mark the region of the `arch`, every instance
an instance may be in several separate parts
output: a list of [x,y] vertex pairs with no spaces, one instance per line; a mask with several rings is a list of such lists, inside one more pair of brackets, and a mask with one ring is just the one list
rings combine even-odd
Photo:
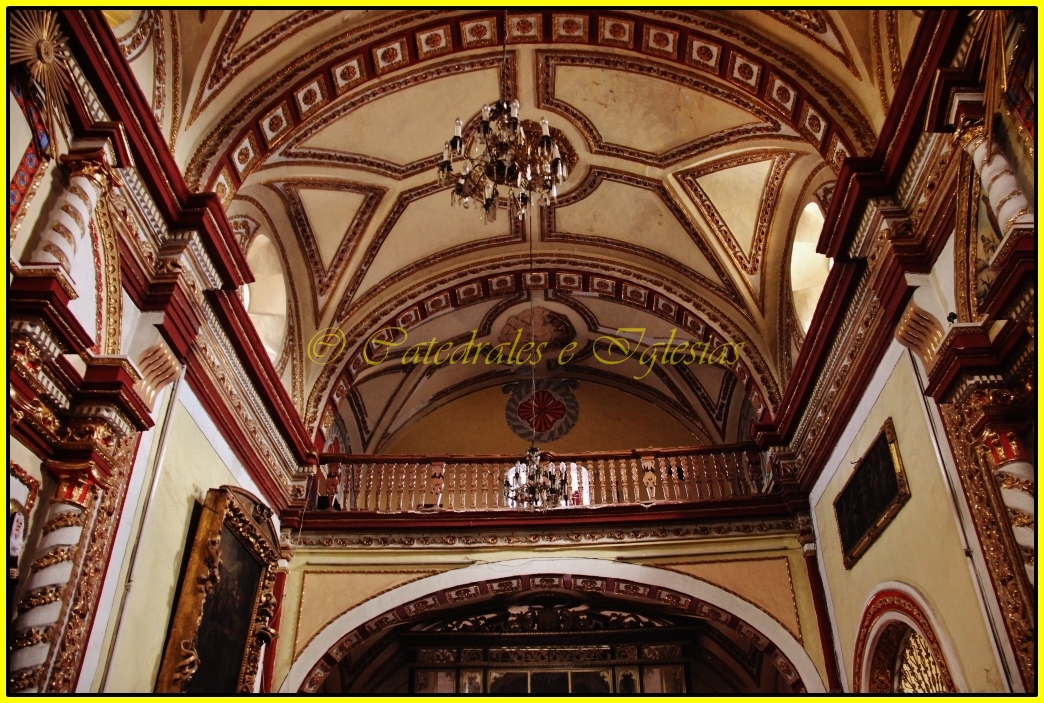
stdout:
[[315,691],[339,660],[365,637],[443,605],[437,598],[440,593],[452,594],[445,599],[494,596],[498,594],[518,592],[526,583],[531,588],[571,588],[577,590],[609,590],[624,596],[637,597],[678,609],[734,629],[765,651],[787,681],[812,693],[826,692],[821,676],[802,645],[772,617],[752,604],[716,586],[687,575],[646,566],[593,558],[522,558],[477,564],[414,581],[377,596],[347,611],[326,625],[308,644],[291,666],[279,689],[282,693]]
[[[923,638],[938,667],[942,685],[946,691],[955,692],[968,689],[958,668],[956,654],[948,640],[940,638],[941,627],[924,598],[914,589],[897,581],[880,584],[867,603],[859,626],[853,659],[852,692],[870,692],[883,693],[892,692],[895,658],[912,631]],[[883,677],[888,680],[875,681]]]
[[[747,385],[759,417],[763,409],[774,410],[781,398],[778,384],[764,355],[744,325],[738,324],[699,292],[675,281],[666,280],[656,272],[634,266],[628,268],[615,261],[592,256],[581,258],[568,255],[552,256],[539,255],[534,260],[537,271],[549,271],[549,289],[558,289],[558,273],[572,273],[580,279],[594,277],[617,282],[614,289],[622,292],[624,283],[649,291],[648,299],[653,305],[648,311],[684,328],[709,332],[723,340],[744,343],[743,362],[735,366],[742,382]],[[342,327],[347,339],[346,352],[338,360],[323,367],[310,392],[305,409],[305,426],[314,431],[326,400],[337,385],[338,376],[353,379],[366,365],[362,355],[362,346],[371,334],[382,328],[396,325],[408,327],[421,319],[420,308],[443,298],[448,306],[452,304],[451,292],[461,284],[453,279],[464,271],[473,276],[466,284],[484,292],[464,302],[470,304],[487,299],[485,291],[491,296],[501,296],[499,282],[506,277],[511,279],[508,290],[512,292],[522,289],[521,280],[524,271],[517,257],[508,256],[446,271],[419,282],[387,301],[365,296],[333,317],[339,324],[379,303],[379,307],[351,326]],[[659,297],[667,305],[655,306]]]
[[246,251],[246,258],[255,279],[242,288],[243,303],[273,364],[277,363],[286,349],[288,311],[286,278],[278,251],[271,238],[265,233],[256,233]]

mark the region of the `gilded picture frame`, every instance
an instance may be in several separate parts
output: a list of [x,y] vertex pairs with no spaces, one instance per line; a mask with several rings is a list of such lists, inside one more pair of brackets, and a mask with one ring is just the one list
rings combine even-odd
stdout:
[[842,550],[845,569],[851,569],[888,526],[911,496],[909,485],[899,450],[893,420],[889,417],[869,447],[856,463],[856,468],[834,500],[834,508]]
[[253,692],[263,645],[272,641],[274,633],[268,625],[276,606],[272,591],[279,554],[278,539],[271,521],[272,511],[249,492],[229,485],[208,491],[191,543],[186,566],[178,592],[162,661],[155,688],[155,692],[208,694]]

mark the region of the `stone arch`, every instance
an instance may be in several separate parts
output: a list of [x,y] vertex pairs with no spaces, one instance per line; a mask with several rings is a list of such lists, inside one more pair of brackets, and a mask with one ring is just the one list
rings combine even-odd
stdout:
[[461,600],[487,598],[528,589],[560,588],[581,591],[599,591],[659,604],[734,629],[762,650],[794,691],[825,692],[821,675],[800,643],[772,617],[749,602],[712,584],[683,574],[652,567],[594,558],[524,558],[477,564],[414,581],[377,596],[333,619],[312,639],[291,666],[279,690],[283,693],[316,691],[325,678],[353,647],[384,629]]
[[913,634],[922,638],[936,665],[941,686],[947,693],[966,689],[961,672],[956,667],[957,661],[955,652],[948,641],[940,637],[941,628],[923,597],[915,590],[904,584],[892,582],[880,585],[865,607],[858,631],[853,660],[852,692],[893,693],[898,659],[904,646]]

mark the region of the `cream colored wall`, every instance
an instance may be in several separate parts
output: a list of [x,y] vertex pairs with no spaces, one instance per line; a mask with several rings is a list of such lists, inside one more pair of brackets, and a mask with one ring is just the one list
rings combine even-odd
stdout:
[[[613,451],[649,447],[689,446],[701,444],[698,438],[673,418],[655,406],[627,393],[597,383],[581,382],[574,392],[579,408],[577,423],[570,432],[558,440],[540,443],[541,449],[562,453],[588,451]],[[498,385],[462,397],[434,410],[396,434],[380,449],[380,453],[401,454],[496,454],[524,452],[531,442],[515,435],[507,425],[505,411],[508,398]]]
[[826,677],[817,621],[801,547],[793,535],[764,535],[753,537],[704,537],[693,539],[590,544],[505,547],[458,546],[411,548],[380,548],[374,547],[298,549],[289,566],[280,625],[273,682],[277,690],[296,658],[326,625],[344,613],[378,595],[409,582],[444,571],[466,567],[479,562],[498,562],[524,558],[590,558],[626,562],[683,573],[721,587],[756,605],[790,631],[805,648],[824,681]]
[[[852,685],[853,657],[859,625],[867,602],[880,584],[891,581],[909,585],[924,597],[942,630],[935,634],[951,643],[960,661],[949,663],[960,668],[971,692],[1003,691],[999,670],[955,520],[952,501],[934,450],[932,438],[909,355],[903,352],[870,411],[813,509],[820,555],[824,568],[848,686]],[[889,416],[893,421],[912,496],[892,522],[849,571],[844,568],[833,501],[852,473],[855,463],[866,451]]]
[[[105,690],[109,692],[152,692],[165,644],[165,638],[187,540],[189,525],[194,503],[204,501],[208,490],[223,485],[241,485],[187,409],[180,393],[171,423],[156,490],[142,534],[133,577],[133,588],[127,596],[125,610]],[[98,677],[94,686],[101,685]]]

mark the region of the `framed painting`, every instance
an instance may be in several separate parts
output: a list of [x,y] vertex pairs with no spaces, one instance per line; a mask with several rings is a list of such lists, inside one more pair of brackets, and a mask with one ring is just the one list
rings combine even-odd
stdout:
[[180,692],[202,694],[252,693],[262,646],[272,640],[274,632],[267,626],[276,606],[272,590],[279,553],[277,536],[271,521],[271,510],[248,492],[229,486],[209,490],[192,537],[186,567],[179,587],[164,654],[156,684],[155,692]]
[[910,497],[910,490],[901,458],[892,419],[888,418],[869,449],[856,463],[856,469],[833,502],[842,546],[844,567],[850,569],[879,536]]

